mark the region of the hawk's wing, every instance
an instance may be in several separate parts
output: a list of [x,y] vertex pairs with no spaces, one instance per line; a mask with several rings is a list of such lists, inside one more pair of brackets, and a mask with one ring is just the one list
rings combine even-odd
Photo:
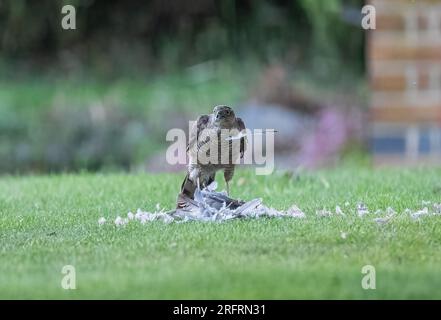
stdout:
[[196,143],[197,145],[199,135],[207,126],[209,123],[210,119],[210,115],[202,115],[198,117],[198,118],[195,125],[192,128],[190,134],[189,142],[187,146],[187,152],[193,148]]
[[[247,141],[246,137],[242,137],[240,140],[240,153],[242,159],[247,146]],[[238,130],[241,132],[246,129],[245,125],[242,119],[240,118],[236,118],[237,123],[238,127]]]

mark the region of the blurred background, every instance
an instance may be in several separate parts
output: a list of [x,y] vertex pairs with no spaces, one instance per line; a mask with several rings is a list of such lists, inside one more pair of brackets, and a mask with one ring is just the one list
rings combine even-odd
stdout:
[[[171,128],[188,129],[188,121],[211,111],[214,105],[225,104],[232,106],[250,128],[276,128],[276,165],[281,168],[332,166],[347,159],[368,164],[373,159],[400,161],[409,155],[419,162],[418,151],[407,152],[409,138],[415,147],[417,127],[411,125],[413,136],[408,133],[410,118],[396,120],[394,115],[404,112],[389,105],[388,98],[407,94],[407,89],[420,85],[419,69],[425,72],[441,61],[438,51],[432,48],[432,56],[422,55],[425,64],[403,72],[402,61],[420,58],[414,50],[403,58],[390,41],[395,35],[399,41],[415,22],[406,16],[406,12],[417,12],[440,7],[437,0],[417,4],[404,0],[372,1],[377,8],[377,30],[366,31],[361,28],[363,0],[192,0],[113,1],[83,0],[57,1],[0,0],[0,173],[31,173],[93,171],[170,171],[183,169],[165,163],[166,133]],[[435,146],[439,121],[440,99],[430,105],[431,115],[421,118],[425,130],[428,118],[432,120],[429,146]],[[61,29],[61,9],[66,3],[76,7],[76,30]],[[422,24],[421,29],[436,29],[441,16],[434,15],[428,24]],[[401,9],[389,15],[384,3],[400,2]],[[412,45],[419,47],[418,29],[423,18],[418,15]],[[431,93],[441,91],[434,72]],[[373,35],[382,33],[378,41]],[[371,111],[384,108],[383,112]]]

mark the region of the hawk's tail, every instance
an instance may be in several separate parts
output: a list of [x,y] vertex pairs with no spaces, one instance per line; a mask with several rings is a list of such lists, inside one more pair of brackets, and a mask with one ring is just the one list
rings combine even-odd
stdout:
[[181,193],[182,193],[191,198],[193,198],[196,187],[195,183],[189,178],[189,174],[187,173],[183,182],[181,186]]
[[181,186],[180,194],[178,195],[177,204],[177,208],[183,208],[186,204],[185,198],[187,198],[194,199],[194,195],[196,188],[196,186],[194,182],[189,178],[189,174],[187,173],[183,182]]
[[[185,178],[181,186],[180,194],[178,195],[177,208],[182,208],[185,204],[185,198],[194,200],[194,194],[197,187],[197,184],[191,180],[188,173],[187,173]],[[209,176],[207,180],[202,183],[200,187],[203,188],[207,186],[213,182],[215,178],[215,177],[214,173],[213,175]]]

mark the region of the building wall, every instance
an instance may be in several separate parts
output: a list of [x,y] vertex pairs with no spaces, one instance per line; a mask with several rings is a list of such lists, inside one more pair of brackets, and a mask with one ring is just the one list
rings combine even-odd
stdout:
[[441,0],[372,0],[367,2],[376,8],[376,29],[367,31],[368,51],[368,67],[372,92],[370,113],[371,119],[371,147],[376,163],[419,163],[424,162],[441,163]]

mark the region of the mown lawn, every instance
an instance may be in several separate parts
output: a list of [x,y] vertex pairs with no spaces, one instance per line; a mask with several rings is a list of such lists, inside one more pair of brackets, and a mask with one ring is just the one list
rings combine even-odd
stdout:
[[[143,225],[133,222],[120,229],[111,223],[99,226],[97,222],[102,215],[110,220],[138,208],[154,211],[157,203],[168,210],[172,208],[183,175],[162,174],[158,175],[90,174],[18,177],[4,176],[0,178],[0,298],[50,298],[71,299],[86,298],[183,299],[238,298],[242,299],[355,298],[367,299],[390,298],[441,298],[441,216],[429,216],[415,221],[402,212],[407,208],[417,210],[423,207],[422,201],[441,202],[441,169],[366,169],[353,167],[298,174],[277,173],[264,177],[257,177],[250,171],[238,171],[232,186],[232,195],[244,199],[262,197],[265,203],[279,209],[286,209],[295,203],[307,214],[306,219],[270,219],[208,223],[164,224],[159,222]],[[385,225],[378,225],[373,214],[360,218],[355,209],[358,202],[364,202],[371,212],[391,206],[398,212],[397,217]],[[76,269],[77,290],[64,290],[61,286],[63,265],[73,265]],[[364,290],[361,286],[363,265],[373,265],[376,269],[376,290]],[[315,211],[325,207],[333,210],[339,204],[347,216],[318,217]]]

